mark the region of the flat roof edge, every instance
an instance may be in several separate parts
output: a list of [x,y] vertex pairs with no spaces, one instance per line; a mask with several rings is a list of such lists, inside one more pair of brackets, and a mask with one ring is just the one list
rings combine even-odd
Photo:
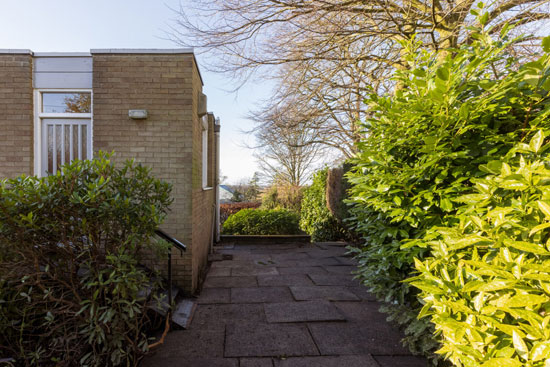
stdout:
[[90,52],[92,54],[193,54],[195,49],[191,48],[171,49],[124,49],[91,49]]
[[18,54],[33,55],[33,52],[29,49],[0,49],[0,54]]
[[36,57],[91,57],[91,53],[83,52],[35,52],[34,55]]

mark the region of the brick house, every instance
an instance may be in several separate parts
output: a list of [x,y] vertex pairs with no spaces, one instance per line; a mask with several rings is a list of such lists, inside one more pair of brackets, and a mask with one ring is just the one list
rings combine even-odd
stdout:
[[105,49],[82,53],[34,53],[29,50],[0,50],[0,178],[11,178],[22,174],[42,176],[57,171],[60,165],[73,159],[89,159],[98,151],[115,151],[115,161],[122,161],[132,158],[152,168],[154,175],[173,184],[173,203],[163,229],[187,245],[187,252],[183,255],[174,250],[172,256],[172,265],[175,282],[187,292],[194,292],[199,283],[199,278],[206,265],[211,244],[217,235],[217,193],[219,145],[219,123],[212,113],[206,113],[206,97],[202,93],[202,79],[192,50],[184,49],[151,50],[121,49]]

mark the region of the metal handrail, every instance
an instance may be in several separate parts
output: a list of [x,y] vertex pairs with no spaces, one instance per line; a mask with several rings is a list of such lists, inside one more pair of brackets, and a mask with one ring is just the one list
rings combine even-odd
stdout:
[[162,230],[158,229],[154,231],[156,234],[172,244],[172,245],[176,247],[181,251],[186,251],[186,245],[185,245]]
[[[186,252],[186,246],[182,243],[165,232],[159,229],[155,230],[155,232],[158,236],[167,241],[174,247],[175,247],[182,252]],[[169,310],[172,311],[172,256],[170,250],[168,253],[168,302]]]

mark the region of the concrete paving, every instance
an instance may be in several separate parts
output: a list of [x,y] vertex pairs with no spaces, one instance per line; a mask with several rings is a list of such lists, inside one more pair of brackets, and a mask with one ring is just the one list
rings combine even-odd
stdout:
[[143,360],[141,366],[184,367],[341,367],[426,367],[426,359],[412,356],[401,344],[400,340],[403,336],[395,327],[385,321],[385,316],[378,312],[379,304],[352,276],[356,263],[347,255],[343,243],[320,243],[305,245],[245,245],[227,246],[217,251],[222,254],[233,255],[233,259],[213,262],[197,302],[197,307],[189,329],[169,333],[164,344]]

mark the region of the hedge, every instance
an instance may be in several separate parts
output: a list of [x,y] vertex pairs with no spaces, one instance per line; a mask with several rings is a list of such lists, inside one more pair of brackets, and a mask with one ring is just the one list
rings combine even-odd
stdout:
[[[398,87],[394,94],[383,96],[372,94],[367,99],[370,117],[364,124],[366,134],[360,145],[353,173],[348,176],[353,185],[352,192],[354,206],[351,211],[356,230],[363,235],[364,246],[354,251],[359,264],[359,277],[384,304],[383,310],[406,330],[405,342],[413,352],[427,355],[432,359],[442,340],[428,319],[417,319],[429,292],[419,297],[419,290],[404,280],[415,274],[415,260],[421,263],[433,256],[433,248],[423,243],[437,227],[458,228],[461,224],[459,198],[472,193],[474,182],[488,174],[486,167],[504,156],[519,142],[531,136],[538,129],[548,130],[550,109],[548,54],[538,61],[521,65],[520,60],[507,52],[516,40],[508,40],[505,29],[493,39],[485,30],[472,30],[471,42],[456,49],[432,53],[420,48],[420,43],[412,42],[403,44],[407,67],[396,72],[394,82]],[[550,40],[542,42],[547,52]]]
[[234,214],[230,215],[223,225],[223,234],[234,235],[291,235],[300,234],[299,223],[299,216],[295,213],[287,210],[279,209],[270,210],[254,209],[244,209]]

